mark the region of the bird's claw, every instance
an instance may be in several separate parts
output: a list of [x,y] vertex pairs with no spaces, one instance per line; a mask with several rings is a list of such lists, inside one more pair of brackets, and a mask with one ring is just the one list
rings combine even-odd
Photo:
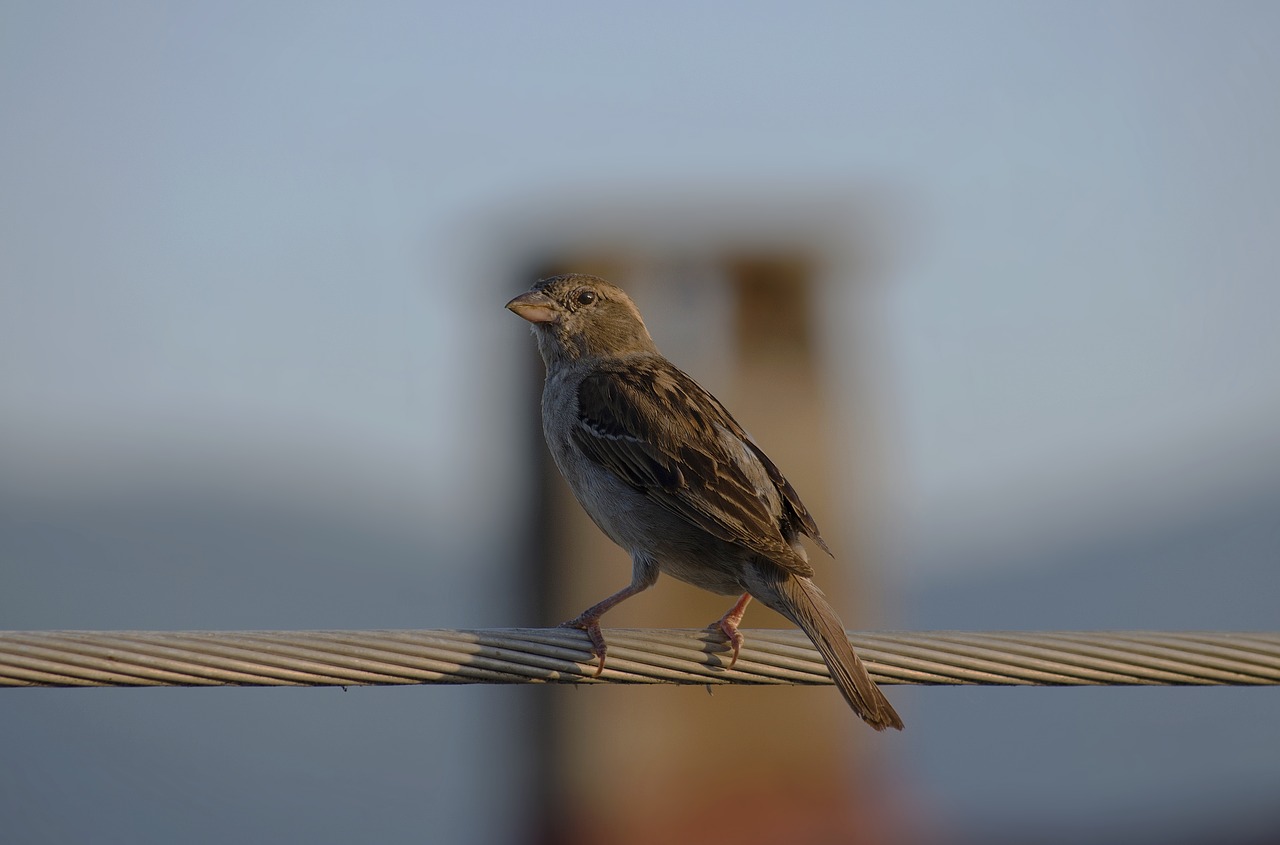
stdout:
[[732,657],[726,670],[732,670],[736,664],[741,648],[745,641],[745,637],[738,631],[737,626],[724,617],[708,626],[708,630],[722,634],[727,641],[732,651]]
[[736,664],[742,646],[745,640],[744,636],[739,632],[738,627],[742,620],[747,606],[751,600],[751,593],[744,593],[735,605],[719,619],[707,628],[712,631],[719,631],[727,640],[732,650],[732,657],[727,670],[732,670]]
[[598,618],[580,617],[561,623],[559,627],[577,629],[585,632],[592,646],[592,653],[597,659],[597,666],[591,678],[598,678],[604,670],[607,648],[600,627]]

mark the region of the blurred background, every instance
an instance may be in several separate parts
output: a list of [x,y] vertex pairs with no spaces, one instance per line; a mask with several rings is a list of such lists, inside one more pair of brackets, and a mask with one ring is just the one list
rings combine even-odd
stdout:
[[[548,464],[536,415],[542,367],[526,327],[501,306],[542,274],[569,268],[604,273],[632,291],[662,349],[727,403],[796,484],[837,552],[818,572],[852,629],[1277,629],[1280,576],[1280,97],[1280,5],[1255,3],[595,4],[7,3],[0,13],[0,629],[473,628],[557,623],[627,582],[627,562],[581,516]],[[0,694],[0,813],[9,842],[433,841],[470,843],[755,842],[1272,842],[1280,838],[1280,698],[1271,690],[887,688],[908,730],[877,736],[851,718],[833,689],[475,688],[12,690]],[[606,625],[698,627],[722,614],[725,602],[666,579],[607,618]],[[753,607],[744,627],[784,624]]]

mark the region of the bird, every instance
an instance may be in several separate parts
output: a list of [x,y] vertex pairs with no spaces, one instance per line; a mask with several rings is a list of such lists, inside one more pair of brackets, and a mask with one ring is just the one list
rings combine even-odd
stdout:
[[541,401],[543,430],[549,451],[577,501],[603,533],[632,556],[632,582],[562,625],[585,631],[597,661],[595,677],[603,671],[607,649],[599,621],[608,610],[652,586],[661,573],[721,595],[740,596],[734,606],[709,627],[719,631],[733,651],[729,669],[736,663],[745,636],[737,629],[752,598],[783,615],[803,631],[818,649],[836,686],[855,713],[876,730],[904,728],[902,720],[867,671],[847,639],[844,625],[813,579],[814,571],[799,537],[806,536],[828,554],[832,553],[793,486],[718,399],[660,354],[636,305],[620,287],[593,275],[572,273],[542,279],[504,306],[529,323],[546,370]]

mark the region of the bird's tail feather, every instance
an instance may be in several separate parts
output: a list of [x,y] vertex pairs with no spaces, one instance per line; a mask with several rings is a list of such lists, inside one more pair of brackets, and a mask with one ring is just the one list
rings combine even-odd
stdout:
[[871,678],[849,642],[842,623],[817,586],[807,578],[788,576],[776,582],[777,598],[782,600],[774,608],[785,615],[805,633],[818,649],[828,667],[831,678],[853,710],[877,731],[891,727],[900,730],[905,726],[888,700]]

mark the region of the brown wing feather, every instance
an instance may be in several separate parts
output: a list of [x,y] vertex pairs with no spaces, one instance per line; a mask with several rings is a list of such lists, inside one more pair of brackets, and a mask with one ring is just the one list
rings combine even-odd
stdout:
[[825,552],[830,556],[833,554],[820,533],[816,523],[799,497],[798,493],[772,461],[747,435],[744,439],[746,444],[763,464],[782,496],[795,530],[810,537]]
[[[622,366],[606,365],[584,379],[578,390],[579,422],[572,434],[586,456],[664,507],[719,538],[750,549],[799,574],[812,575],[812,568],[791,548],[786,535],[794,531],[810,535],[826,550],[815,524],[792,487],[720,403],[684,373],[660,358],[647,358]],[[754,486],[742,461],[757,460],[782,497],[783,513],[773,514]],[[730,450],[724,442],[723,431],[738,439],[747,449]]]

